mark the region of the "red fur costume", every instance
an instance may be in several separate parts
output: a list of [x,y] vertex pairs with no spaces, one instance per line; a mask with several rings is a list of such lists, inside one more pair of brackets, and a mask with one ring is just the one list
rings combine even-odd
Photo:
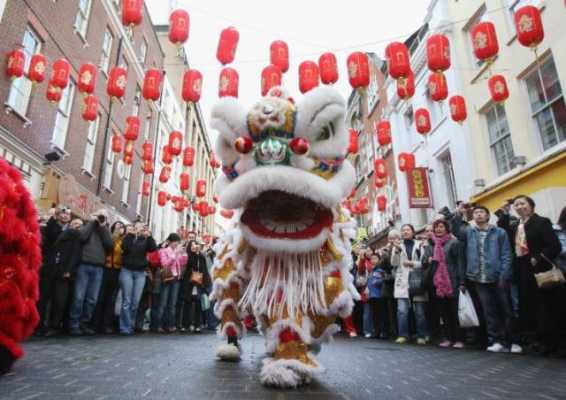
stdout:
[[39,320],[36,305],[39,296],[38,283],[38,273],[41,261],[40,234],[36,208],[27,189],[24,185],[19,171],[0,157],[0,374],[7,372],[15,360],[23,355],[23,351],[18,343],[31,335]]

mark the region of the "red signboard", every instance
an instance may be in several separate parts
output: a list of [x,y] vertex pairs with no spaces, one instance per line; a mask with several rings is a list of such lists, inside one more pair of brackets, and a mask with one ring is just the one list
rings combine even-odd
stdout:
[[415,168],[411,171],[407,173],[409,200],[409,208],[432,208],[432,199],[430,194],[428,176],[427,168]]

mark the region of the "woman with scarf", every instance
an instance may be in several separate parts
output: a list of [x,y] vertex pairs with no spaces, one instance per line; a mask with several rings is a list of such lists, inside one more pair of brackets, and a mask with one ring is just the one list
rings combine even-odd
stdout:
[[211,282],[210,276],[208,272],[205,256],[201,253],[200,246],[196,241],[190,241],[187,247],[188,259],[184,279],[184,285],[183,289],[185,296],[185,303],[183,309],[183,328],[192,332],[200,332],[203,319],[203,312],[201,304],[202,296],[206,294],[206,288],[210,286]]
[[463,348],[462,334],[458,320],[458,297],[460,291],[465,292],[465,263],[462,245],[450,232],[450,224],[444,220],[438,220],[433,223],[433,234],[432,238],[433,246],[428,246],[423,259],[429,268],[433,268],[433,300],[437,310],[443,322],[444,332],[444,339],[439,346],[444,348],[453,347],[459,349]]

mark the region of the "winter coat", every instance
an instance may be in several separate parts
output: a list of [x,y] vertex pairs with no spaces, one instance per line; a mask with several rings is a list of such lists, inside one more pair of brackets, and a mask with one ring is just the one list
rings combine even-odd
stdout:
[[[402,298],[409,299],[409,275],[411,270],[414,269],[422,268],[420,246],[419,242],[415,241],[412,251],[411,259],[409,260],[404,243],[401,244],[401,249],[393,249],[391,257],[391,264],[394,269],[394,275],[395,279],[394,284],[394,298]],[[411,299],[416,302],[424,302],[428,301],[428,295],[426,294],[415,296]],[[413,267],[408,267],[404,266],[404,261],[412,261],[416,263]]]
[[48,221],[46,225],[41,229],[42,241],[42,252],[43,264],[44,268],[47,267],[55,266],[56,260],[57,250],[55,244],[57,240],[63,231],[63,227],[55,217],[51,217]]
[[112,237],[108,228],[104,226],[101,226],[97,220],[86,223],[81,230],[80,238],[82,245],[81,263],[98,266],[105,266],[106,260],[106,254],[112,251],[113,245]]
[[56,251],[56,264],[58,272],[61,278],[65,274],[69,274],[74,275],[81,259],[81,250],[80,231],[78,230],[69,228],[62,233],[54,244],[54,247]]
[[111,252],[107,257],[106,264],[107,267],[113,269],[120,269],[122,265],[122,246],[123,236],[116,236],[114,240],[113,248]]
[[385,272],[381,267],[377,266],[369,273],[368,282],[369,298],[382,298],[382,290],[384,282]]
[[129,232],[124,238],[122,242],[122,261],[123,267],[133,271],[144,271],[148,266],[147,254],[157,249],[156,243],[153,237],[137,236]]
[[159,250],[159,252],[161,263],[161,268],[166,269],[171,271],[173,276],[180,278],[182,275],[186,267],[188,257],[185,251],[180,247],[176,250],[169,247],[166,247]]
[[[459,287],[465,283],[466,271],[466,267],[462,243],[456,238],[454,237],[445,243],[443,247],[449,275],[454,297],[456,297],[459,291]],[[423,260],[423,267],[428,268],[436,268],[435,265],[429,264],[428,260],[433,257],[434,251],[434,245],[426,247],[422,260]],[[436,269],[433,272],[434,275]]]
[[212,284],[209,272],[206,263],[205,256],[201,254],[197,254],[189,252],[188,256],[187,265],[184,276],[183,281],[183,290],[185,294],[185,298],[189,299],[192,295],[194,285],[191,281],[192,272],[201,272],[203,275],[203,281],[202,285],[197,285],[197,295],[201,295],[206,292],[210,288]]
[[394,269],[391,263],[391,256],[389,248],[386,247],[381,250],[381,257],[380,261],[378,265],[384,271],[383,286],[382,284],[381,296],[384,298],[393,298],[394,292]]

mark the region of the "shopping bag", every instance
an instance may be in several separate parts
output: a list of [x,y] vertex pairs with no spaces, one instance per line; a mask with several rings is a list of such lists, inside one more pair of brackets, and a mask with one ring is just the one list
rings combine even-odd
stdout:
[[461,328],[470,328],[479,326],[479,320],[471,297],[468,291],[464,292],[461,291],[459,295],[458,314],[459,320],[459,324]]

